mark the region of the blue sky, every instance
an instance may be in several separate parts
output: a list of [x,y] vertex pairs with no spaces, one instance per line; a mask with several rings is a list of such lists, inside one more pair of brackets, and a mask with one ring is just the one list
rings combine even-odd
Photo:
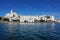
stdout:
[[12,9],[18,13],[18,14],[25,15],[45,15],[43,14],[50,15],[54,15],[56,19],[57,18],[60,18],[60,0],[0,0],[0,16],[3,16],[7,13]]

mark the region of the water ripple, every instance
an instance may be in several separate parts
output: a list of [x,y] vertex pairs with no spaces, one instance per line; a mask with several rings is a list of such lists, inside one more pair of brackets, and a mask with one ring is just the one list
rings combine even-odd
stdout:
[[[60,30],[58,25],[60,25],[59,23],[0,23],[0,40],[60,40],[60,31],[59,31]],[[58,29],[59,29],[59,30]]]

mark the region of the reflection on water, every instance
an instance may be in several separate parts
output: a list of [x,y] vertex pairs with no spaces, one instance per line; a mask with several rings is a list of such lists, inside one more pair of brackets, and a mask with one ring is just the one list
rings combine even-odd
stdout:
[[[59,33],[60,27],[57,25],[60,25],[59,23],[14,23],[8,22],[10,23],[0,23],[0,40],[60,40],[60,31]],[[58,31],[58,29],[59,29],[59,30]]]

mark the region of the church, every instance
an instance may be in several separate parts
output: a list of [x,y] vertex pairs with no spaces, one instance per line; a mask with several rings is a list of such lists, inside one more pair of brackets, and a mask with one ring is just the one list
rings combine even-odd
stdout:
[[20,18],[19,17],[15,11],[14,13],[12,9],[11,11],[4,16],[4,18],[8,18],[10,22],[11,21],[19,21]]

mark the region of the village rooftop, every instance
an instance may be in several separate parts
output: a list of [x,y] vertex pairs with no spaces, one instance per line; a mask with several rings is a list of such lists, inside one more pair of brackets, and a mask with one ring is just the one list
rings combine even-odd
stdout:
[[6,14],[2,19],[0,16],[0,20],[3,21],[16,22],[30,22],[28,23],[34,22],[32,23],[37,22],[55,22],[55,20],[54,16],[46,15],[35,16],[31,16],[19,15],[15,12],[12,10],[10,12]]

